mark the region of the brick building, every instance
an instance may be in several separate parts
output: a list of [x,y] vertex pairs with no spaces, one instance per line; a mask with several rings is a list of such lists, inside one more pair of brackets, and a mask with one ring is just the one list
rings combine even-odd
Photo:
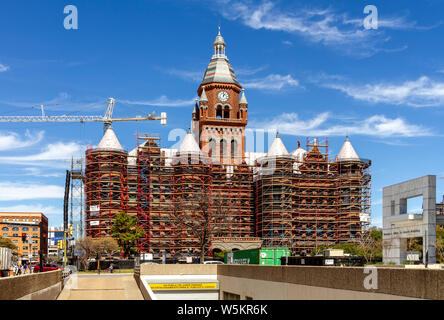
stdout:
[[291,247],[294,253],[310,252],[320,246],[356,241],[369,221],[370,201],[370,161],[360,158],[347,137],[335,159],[329,159],[328,140],[307,139],[306,151],[300,145],[292,152],[288,152],[280,136],[276,136],[267,153],[245,152],[245,131],[248,121],[248,103],[244,90],[238,81],[226,55],[226,45],[220,30],[213,44],[214,52],[197,92],[199,97],[192,112],[192,126],[178,149],[162,148],[160,138],[147,135],[139,137],[139,145],[129,152],[123,150],[113,130],[109,127],[97,149],[86,152],[86,215],[85,224],[86,235],[96,236],[108,236],[114,215],[122,209],[137,217],[139,225],[148,232],[138,243],[140,250],[157,254],[164,250],[173,255],[185,252],[198,252],[198,240],[190,228],[179,225],[172,219],[173,213],[179,211],[182,216],[192,218],[196,212],[196,198],[203,193],[210,195],[215,201],[209,209],[212,215],[223,212],[223,219],[215,218],[213,222],[215,232],[212,237],[208,255],[217,250],[244,249],[265,246]]
[[43,213],[23,212],[0,212],[0,228],[2,236],[11,240],[18,248],[17,252],[20,260],[29,262],[30,258],[32,262],[37,262],[39,259],[39,250],[42,250],[43,254],[47,256],[48,246],[48,219]]

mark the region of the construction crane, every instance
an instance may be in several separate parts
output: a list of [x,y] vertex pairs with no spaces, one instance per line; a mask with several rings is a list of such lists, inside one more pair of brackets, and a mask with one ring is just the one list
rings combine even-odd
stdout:
[[156,117],[155,112],[153,112],[147,116],[143,117],[141,116],[137,116],[133,118],[112,118],[115,102],[115,98],[108,98],[108,105],[106,110],[104,116],[72,116],[68,115],[54,116],[49,116],[45,115],[44,107],[45,106],[41,105],[41,116],[0,116],[0,122],[78,122],[82,123],[87,122],[103,122],[105,131],[111,126],[112,122],[133,121],[161,120],[161,125],[167,125],[167,116],[166,112],[162,112],[160,117]]
[[[153,112],[145,117],[137,116],[134,118],[112,118],[114,109],[115,102],[115,98],[109,98],[107,107],[104,116],[71,116],[67,115],[55,116],[48,116],[45,114],[44,105],[40,105],[41,112],[41,116],[0,116],[0,122],[78,122],[82,123],[89,122],[103,122],[104,126],[104,133],[111,126],[112,122],[137,121],[160,120],[162,125],[167,125],[167,116],[166,112],[162,112],[160,117],[156,117],[155,112]],[[66,235],[67,225],[68,227],[68,209],[69,197],[71,200],[71,223],[73,223],[73,191],[78,190],[82,190],[82,186],[83,181],[81,165],[80,170],[74,170],[74,159],[71,159],[71,170],[67,170],[65,187],[64,208],[64,231]],[[82,217],[80,217],[80,224],[82,224]],[[80,234],[83,231],[81,226]],[[82,205],[79,210],[82,211]],[[71,195],[69,195],[70,191],[71,186]]]

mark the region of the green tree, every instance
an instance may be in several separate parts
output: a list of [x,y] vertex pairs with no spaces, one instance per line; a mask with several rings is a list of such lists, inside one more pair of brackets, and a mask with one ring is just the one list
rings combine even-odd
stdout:
[[18,248],[11,240],[7,238],[2,238],[4,237],[0,236],[0,247],[4,247],[8,248],[12,250],[17,250]]
[[146,231],[137,225],[137,218],[129,216],[126,212],[123,211],[116,215],[114,220],[111,229],[112,236],[116,239],[119,246],[126,256],[137,252],[136,247],[136,241],[145,235]]
[[80,257],[79,257],[85,271],[89,270],[88,269],[88,264],[89,264],[88,260],[93,257],[95,252],[94,253],[95,246],[94,239],[91,237],[85,237],[76,241],[76,250],[81,251],[82,253]]

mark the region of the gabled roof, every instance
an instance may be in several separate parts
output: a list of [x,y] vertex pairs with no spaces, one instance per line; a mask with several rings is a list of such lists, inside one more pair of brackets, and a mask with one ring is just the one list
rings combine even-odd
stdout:
[[280,137],[279,138],[279,134],[276,134],[276,137],[268,151],[267,156],[281,156],[288,155],[288,152]]
[[177,155],[194,154],[202,154],[202,152],[199,147],[199,146],[196,141],[190,130],[189,130],[185,137],[184,138],[177,152]]
[[337,156],[336,157],[335,161],[337,161],[358,160],[359,162],[360,158],[355,151],[348,137],[346,137],[346,139]]
[[124,151],[119,141],[118,140],[116,135],[114,131],[110,126],[106,131],[98,146],[96,150],[107,150]]

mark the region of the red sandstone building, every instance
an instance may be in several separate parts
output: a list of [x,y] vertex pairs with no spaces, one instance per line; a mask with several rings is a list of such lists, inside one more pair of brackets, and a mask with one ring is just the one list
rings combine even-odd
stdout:
[[210,210],[212,214],[223,213],[223,219],[214,218],[214,229],[208,254],[215,250],[243,249],[264,246],[290,247],[294,253],[308,253],[320,246],[357,241],[369,221],[370,199],[370,176],[368,170],[372,162],[360,158],[347,138],[335,159],[328,159],[328,140],[307,139],[306,151],[301,146],[289,153],[278,134],[267,153],[245,152],[245,131],[247,124],[249,106],[243,89],[237,80],[225,53],[226,43],[219,32],[213,45],[214,52],[197,92],[199,97],[192,113],[192,127],[177,150],[161,148],[160,139],[146,135],[139,138],[140,144],[128,153],[123,150],[112,128],[108,129],[97,148],[86,152],[85,188],[86,192],[86,234],[95,237],[108,235],[114,217],[119,211],[124,210],[137,217],[139,225],[148,232],[138,243],[140,251],[158,254],[165,249],[170,255],[198,251],[198,240],[190,229],[177,224],[172,217],[172,211],[180,210],[182,215],[191,217],[195,214],[198,195],[204,193],[216,200]]

